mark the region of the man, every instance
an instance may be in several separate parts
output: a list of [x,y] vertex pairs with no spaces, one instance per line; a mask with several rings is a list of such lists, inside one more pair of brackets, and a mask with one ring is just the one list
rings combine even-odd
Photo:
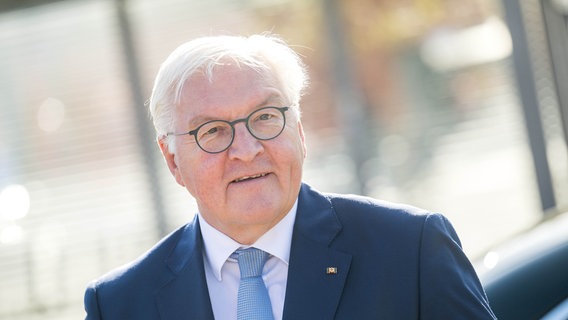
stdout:
[[[270,35],[257,35],[249,37],[205,37],[188,42],[174,51],[163,64],[157,76],[149,105],[158,137],[158,143],[168,166],[177,183],[185,187],[197,201],[199,212],[191,222],[166,237],[144,256],[90,284],[84,297],[88,319],[262,319],[246,312],[263,312],[267,319],[494,319],[485,294],[470,263],[462,251],[455,231],[445,217],[407,206],[383,202],[363,197],[323,194],[302,183],[302,168],[306,149],[299,108],[300,96],[307,83],[305,70],[298,56],[278,38]],[[248,278],[249,261],[260,261],[257,274]],[[247,258],[252,251],[255,258]]]

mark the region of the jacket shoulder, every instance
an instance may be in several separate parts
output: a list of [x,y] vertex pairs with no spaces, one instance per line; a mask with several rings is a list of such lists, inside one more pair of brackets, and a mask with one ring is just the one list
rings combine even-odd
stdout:
[[329,201],[335,213],[342,222],[346,222],[351,221],[356,222],[360,221],[367,224],[379,223],[384,225],[393,223],[396,224],[421,223],[431,215],[441,215],[421,208],[406,204],[392,202],[359,195],[327,193],[322,193]]
[[444,215],[411,205],[386,201],[364,196],[348,194],[320,193],[328,201],[335,216],[343,227],[343,236],[353,235],[359,238],[374,239],[378,241],[387,241],[392,242],[394,236],[400,244],[405,242],[409,245],[420,242],[426,229],[433,227],[446,234],[445,226],[448,225],[452,235],[454,234],[451,224]]
[[101,290],[116,291],[123,291],[123,288],[129,288],[128,292],[133,292],[132,288],[139,283],[148,283],[150,279],[160,280],[156,278],[157,270],[165,267],[165,261],[172,253],[180,239],[184,230],[190,225],[186,224],[164,237],[150,249],[134,260],[116,268],[96,279],[91,282],[88,286],[95,288],[100,292]]
[[391,214],[409,216],[423,216],[431,213],[430,211],[407,204],[397,203],[359,195],[348,194],[344,195],[345,194],[323,193],[330,201],[335,209],[340,211],[357,212],[372,212],[378,214],[382,214],[386,215]]

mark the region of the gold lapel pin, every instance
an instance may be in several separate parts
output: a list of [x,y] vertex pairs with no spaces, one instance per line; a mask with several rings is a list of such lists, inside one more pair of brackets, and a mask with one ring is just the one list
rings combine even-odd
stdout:
[[338,270],[337,271],[337,267],[327,267],[326,270],[326,274],[337,274]]

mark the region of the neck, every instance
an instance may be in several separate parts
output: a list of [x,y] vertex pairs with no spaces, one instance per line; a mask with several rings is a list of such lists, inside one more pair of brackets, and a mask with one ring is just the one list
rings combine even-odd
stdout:
[[264,225],[260,226],[245,226],[241,228],[230,230],[225,230],[217,229],[235,241],[242,245],[248,246],[254,243],[274,226],[274,224],[268,226]]

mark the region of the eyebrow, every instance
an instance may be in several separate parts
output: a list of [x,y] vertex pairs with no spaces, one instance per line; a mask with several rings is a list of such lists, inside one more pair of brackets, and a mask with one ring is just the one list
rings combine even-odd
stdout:
[[[275,103],[279,104],[283,104],[284,99],[281,95],[276,93],[272,93],[265,99],[260,103],[256,104],[252,109],[245,117],[251,113],[263,107],[268,106],[274,106],[279,107],[282,105],[274,105]],[[217,120],[230,121],[226,119],[221,119],[217,117],[211,116],[206,116],[198,115],[190,120],[188,123],[189,128],[188,131],[193,130],[204,123]]]

